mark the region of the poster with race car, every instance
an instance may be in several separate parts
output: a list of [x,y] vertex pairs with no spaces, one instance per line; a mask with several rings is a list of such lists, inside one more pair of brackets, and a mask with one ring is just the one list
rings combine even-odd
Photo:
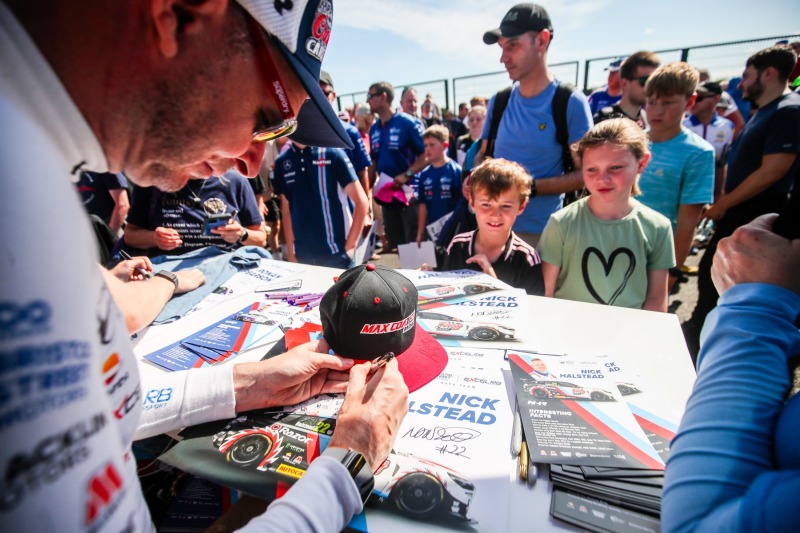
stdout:
[[[353,518],[348,527],[353,530],[374,532],[457,530],[504,531],[510,486],[508,441],[511,431],[513,389],[504,376],[507,371],[502,350],[452,349],[448,366],[435,381],[411,394],[409,412],[401,427],[392,453],[376,470],[373,494],[363,513]],[[336,417],[343,395],[325,395],[280,411],[253,411],[226,423],[213,423],[189,428],[182,433],[183,440],[160,458],[168,464],[196,475],[268,500],[279,497],[304,474],[310,462],[325,449],[335,428]]]
[[635,419],[615,381],[615,376],[605,364],[614,362],[601,359],[580,359],[509,350],[507,354],[513,377],[525,437],[532,462],[664,470],[664,462]]

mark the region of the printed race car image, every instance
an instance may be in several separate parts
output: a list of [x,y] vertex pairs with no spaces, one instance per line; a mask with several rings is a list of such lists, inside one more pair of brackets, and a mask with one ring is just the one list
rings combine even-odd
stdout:
[[430,301],[478,294],[499,289],[497,287],[483,283],[471,282],[464,282],[446,285],[423,285],[417,287],[419,301]]
[[473,522],[468,515],[468,508],[474,493],[474,484],[449,468],[405,453],[392,451],[375,473],[375,484],[372,497],[378,496],[380,502],[388,502],[398,511],[412,518],[420,519],[436,515],[455,517]]
[[498,324],[472,321],[464,321],[458,318],[430,311],[417,311],[417,323],[426,331],[435,336],[467,338],[478,341],[491,341],[515,338],[515,330]]
[[324,448],[333,432],[335,420],[294,413],[271,413],[262,417],[250,418],[243,416],[231,421],[224,430],[219,432],[212,437],[212,443],[226,458],[229,463],[241,467],[278,474],[295,480],[301,478],[311,461],[320,454],[320,450]]
[[628,395],[636,393],[642,391],[637,386],[632,383],[628,382],[616,382],[616,386],[622,395]]
[[612,393],[603,389],[584,387],[570,382],[545,380],[543,381],[531,380],[523,383],[523,390],[527,393],[537,398],[549,398],[604,401],[615,401]]

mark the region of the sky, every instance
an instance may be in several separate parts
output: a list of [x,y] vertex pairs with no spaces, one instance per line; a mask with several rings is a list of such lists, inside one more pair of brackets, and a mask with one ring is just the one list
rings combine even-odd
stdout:
[[[338,95],[366,91],[372,82],[386,80],[397,86],[502,71],[499,46],[482,44],[482,33],[497,26],[513,3],[493,0],[334,0],[334,25],[322,67],[332,75]],[[549,12],[554,28],[554,37],[548,56],[549,64],[580,60],[578,86],[583,84],[583,60],[623,55],[639,50],[661,50],[800,33],[800,3],[796,0],[729,0],[725,2],[698,0],[548,0],[541,3]],[[773,43],[768,41],[733,47],[701,50],[688,60],[696,66],[709,68],[714,79],[734,75],[740,71],[748,55]],[[493,93],[510,83],[503,73],[473,82],[459,82],[455,90],[458,101],[466,100],[475,92]],[[591,87],[603,83],[605,60],[593,63],[589,78]],[[431,90],[436,101],[444,104],[444,83],[421,85],[423,93]],[[552,69],[558,78],[574,78],[575,66]],[[661,55],[664,62],[680,59],[679,53]]]

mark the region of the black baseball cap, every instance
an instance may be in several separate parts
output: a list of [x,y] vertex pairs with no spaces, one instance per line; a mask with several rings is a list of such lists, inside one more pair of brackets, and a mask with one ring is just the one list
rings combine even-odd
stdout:
[[516,37],[530,31],[541,31],[545,29],[550,30],[552,39],[553,26],[549,16],[546,10],[541,5],[530,3],[516,5],[510,9],[501,21],[499,28],[485,32],[483,39],[484,43],[489,45],[496,44],[501,36],[507,38]]
[[711,81],[707,81],[698,85],[696,91],[700,95],[721,95],[723,91],[720,84],[716,82]]
[[372,361],[392,352],[398,361],[399,369],[410,392],[417,390],[437,377],[447,364],[448,356],[444,348],[416,323],[417,290],[410,280],[396,271],[385,267],[368,264],[354,267],[343,273],[324,295],[319,306],[324,339],[337,354],[362,361]]

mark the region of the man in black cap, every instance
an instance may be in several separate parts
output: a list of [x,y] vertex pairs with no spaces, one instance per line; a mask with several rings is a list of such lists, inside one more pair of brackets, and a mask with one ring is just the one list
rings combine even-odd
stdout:
[[734,125],[732,121],[717,114],[716,109],[723,91],[718,83],[711,81],[705,81],[698,85],[696,90],[697,96],[689,114],[683,121],[683,125],[711,144],[715,150],[715,178],[714,197],[716,201],[722,193],[725,177],[725,168],[727,163],[728,155],[734,136]]
[[[532,198],[526,210],[516,219],[514,232],[534,247],[551,214],[562,207],[563,193],[579,189],[584,184],[579,170],[564,174],[563,146],[557,140],[553,106],[553,100],[559,90],[559,83],[547,69],[547,54],[553,35],[553,27],[549,16],[544,8],[536,4],[518,4],[508,11],[498,28],[485,33],[483,39],[486,44],[498,44],[502,51],[500,60],[514,83],[494,140],[493,157],[504,158],[522,164],[536,180],[537,196]],[[566,107],[567,142],[571,144],[579,140],[592,126],[592,117],[585,96],[579,91],[570,91]],[[489,137],[497,94],[489,103],[482,139],[486,141]],[[487,142],[484,142],[475,162],[477,166],[485,156]]]
[[[131,441],[257,408],[292,404],[323,392],[347,392],[337,428],[327,448],[289,492],[249,525],[260,530],[341,530],[368,497],[371,474],[389,452],[407,406],[407,390],[394,360],[368,378],[369,366],[329,355],[325,341],[301,346],[284,355],[257,363],[227,364],[179,373],[139,372],[123,318],[113,299],[121,295],[120,282],[97,268],[89,225],[69,179],[83,170],[124,172],[135,184],[179,191],[190,179],[221,175],[232,166],[250,178],[258,172],[266,141],[291,133],[300,144],[347,147],[348,137],[317,81],[333,23],[330,0],[265,1],[261,0],[133,0],[110,2],[103,0],[7,0],[0,4],[0,124],[0,196],[14,200],[0,214],[0,342],[0,374],[2,433],[3,511],[0,530],[152,531],[153,525],[138,482]],[[160,272],[145,282],[170,294],[181,291],[182,280]]]

